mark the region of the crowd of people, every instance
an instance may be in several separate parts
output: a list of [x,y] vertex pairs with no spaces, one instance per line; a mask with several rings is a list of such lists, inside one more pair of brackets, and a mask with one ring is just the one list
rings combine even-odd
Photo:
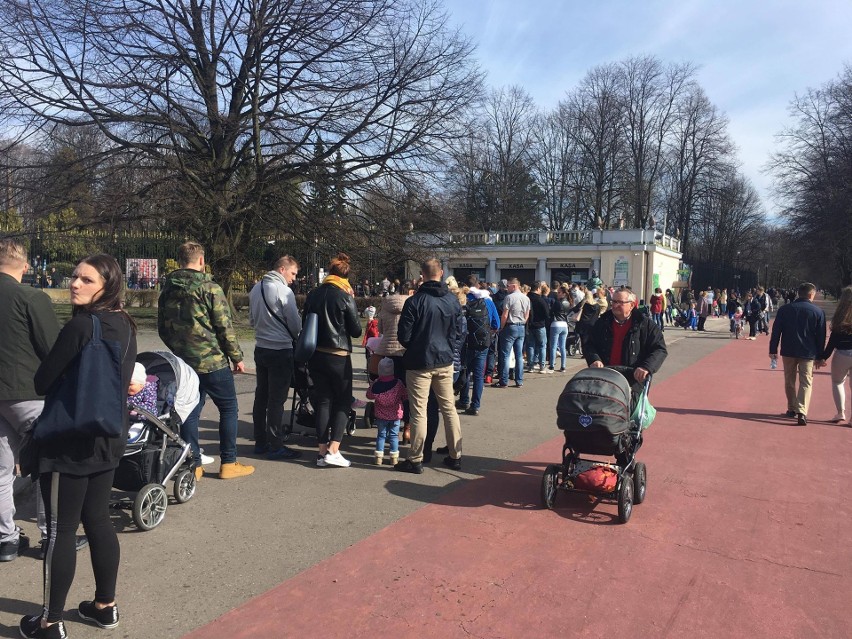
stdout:
[[[697,308],[695,330],[706,330],[702,316],[758,312],[753,329],[769,332],[769,315],[776,307],[771,290],[748,292],[742,304],[736,292],[708,290],[676,303],[673,292],[657,289],[647,305],[628,287],[607,288],[598,280],[588,284],[535,282],[526,287],[515,278],[488,284],[471,275],[463,285],[444,274],[439,259],[423,261],[418,282],[388,282],[380,308],[368,313],[366,347],[376,430],[375,463],[382,465],[387,455],[395,471],[421,474],[437,452],[448,469],[462,470],[462,425],[459,415],[479,416],[486,383],[494,388],[523,387],[525,373],[549,374],[566,371],[566,354],[575,346],[589,367],[626,366],[636,395],[645,379],[659,370],[668,354],[663,333],[675,313]],[[89,544],[95,581],[93,598],[79,603],[78,616],[104,629],[119,625],[115,598],[120,548],[108,511],[114,475],[131,427],[126,409],[116,419],[119,436],[90,432],[71,422],[63,435],[39,439],[39,417],[63,401],[69,389],[123,388],[130,410],[150,410],[157,384],[136,360],[136,325],[122,307],[123,274],[115,258],[94,254],[77,264],[69,283],[73,316],[61,329],[46,294],[20,283],[29,266],[24,247],[11,239],[0,240],[0,293],[7,302],[0,310],[0,325],[9,346],[0,353],[0,561],[14,560],[29,544],[16,523],[12,484],[19,453],[35,450],[33,475],[38,482],[37,507],[43,557],[44,599],[42,613],[22,618],[19,630],[24,637],[66,637],[62,615],[75,570],[76,550]],[[340,448],[353,408],[353,341],[363,336],[348,256],[340,252],[328,264],[328,277],[310,292],[300,310],[291,287],[301,266],[293,257],[283,255],[249,292],[250,320],[255,330],[256,385],[252,413],[255,454],[274,460],[295,460],[303,454],[285,444],[284,405],[296,376],[305,375],[314,421],[317,467],[350,467]],[[178,249],[179,268],[165,277],[159,298],[158,335],[186,368],[198,400],[180,423],[180,437],[190,445],[195,481],[203,480],[205,460],[199,445],[199,418],[208,395],[219,411],[219,478],[235,479],[251,475],[256,469],[237,460],[237,397],[234,375],[246,370],[226,295],[206,272],[204,247],[189,241]],[[831,361],[838,422],[847,418],[844,387],[852,366],[852,288],[844,290],[832,323],[831,339],[825,344],[825,317],[813,303],[814,286],[803,285],[792,302],[781,306],[771,327],[770,354],[783,356],[789,415],[806,424],[813,370]],[[79,377],[84,351],[101,337],[113,347],[114,364]],[[432,450],[440,422],[444,425],[446,445]],[[58,421],[76,422],[72,412]],[[76,535],[81,522],[86,536]]]

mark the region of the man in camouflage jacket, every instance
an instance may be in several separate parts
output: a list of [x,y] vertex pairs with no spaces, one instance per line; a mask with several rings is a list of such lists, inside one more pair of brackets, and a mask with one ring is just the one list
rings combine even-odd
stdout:
[[181,435],[192,447],[197,479],[202,476],[198,438],[198,421],[207,395],[209,395],[220,412],[219,430],[221,467],[220,478],[227,479],[248,475],[254,472],[254,467],[236,462],[236,443],[238,412],[237,396],[230,362],[235,373],[244,373],[243,355],[233,328],[228,301],[222,289],[205,273],[204,248],[195,242],[185,242],[179,249],[178,261],[181,268],[171,273],[166,277],[158,304],[158,330],[160,338],[174,352],[198,373],[201,398],[199,404],[181,426]]

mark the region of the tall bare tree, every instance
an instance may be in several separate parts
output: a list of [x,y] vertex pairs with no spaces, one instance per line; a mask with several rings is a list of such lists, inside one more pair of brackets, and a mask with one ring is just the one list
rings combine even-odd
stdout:
[[[339,0],[323,3],[312,0],[124,0],[5,0],[0,6],[0,85],[11,103],[5,115],[36,126],[95,126],[105,135],[113,152],[129,150],[143,156],[158,183],[147,188],[170,194],[159,213],[212,249],[212,266],[225,287],[251,239],[285,224],[296,234],[315,235],[292,193],[309,177],[313,166],[341,154],[347,189],[354,189],[381,174],[404,176],[444,157],[446,139],[458,136],[465,111],[480,91],[481,81],[469,41],[447,26],[447,17],[432,0]],[[316,158],[313,143],[322,138],[325,158]]]

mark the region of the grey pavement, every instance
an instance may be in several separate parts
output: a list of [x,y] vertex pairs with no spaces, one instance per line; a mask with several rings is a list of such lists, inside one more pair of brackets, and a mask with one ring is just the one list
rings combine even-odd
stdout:
[[[315,440],[297,435],[290,443],[305,455],[297,462],[252,460],[251,421],[254,375],[236,376],[240,408],[238,451],[241,461],[257,465],[254,476],[226,481],[205,475],[194,498],[184,505],[170,503],[163,524],[149,532],[137,532],[127,512],[117,511],[114,516],[122,551],[117,600],[122,614],[121,626],[110,637],[177,637],[208,622],[292,576],[342,550],[441,496],[447,491],[480,476],[559,434],[555,426],[555,400],[570,375],[584,365],[580,359],[572,359],[567,374],[527,375],[523,389],[486,389],[479,417],[461,415],[464,449],[462,473],[432,466],[419,476],[395,474],[390,466],[375,467],[371,462],[375,431],[361,428],[343,442],[342,451],[354,464],[348,469],[314,467]],[[31,555],[0,566],[0,636],[16,636],[19,616],[39,612],[41,599],[41,564]],[[708,320],[708,334],[671,329],[665,333],[670,355],[658,378],[663,379],[728,343],[727,320]],[[93,597],[93,586],[88,549],[79,552],[77,572],[66,606],[66,625],[71,638],[108,636],[80,622],[73,611],[79,601]],[[203,413],[201,441],[208,454],[217,455],[216,408],[208,401]],[[38,539],[32,502],[23,496],[18,516],[29,537]],[[364,397],[363,351],[359,348],[353,356],[356,396]],[[155,350],[163,347],[154,334],[139,335],[139,350]],[[248,366],[253,344],[243,343]],[[388,602],[388,607],[407,606],[409,602]],[[333,608],[334,602],[318,601],[315,605]],[[440,430],[435,446],[445,443]],[[413,549],[400,547],[399,552],[411,553]],[[207,468],[218,471],[218,461]]]

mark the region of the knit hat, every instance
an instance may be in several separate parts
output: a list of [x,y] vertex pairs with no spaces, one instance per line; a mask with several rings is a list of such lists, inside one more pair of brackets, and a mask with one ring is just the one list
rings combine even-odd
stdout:
[[389,377],[394,375],[394,362],[392,359],[385,357],[380,360],[378,366],[378,373],[380,377]]
[[147,379],[147,373],[145,367],[141,363],[137,362],[134,365],[131,381],[133,383],[145,384]]

